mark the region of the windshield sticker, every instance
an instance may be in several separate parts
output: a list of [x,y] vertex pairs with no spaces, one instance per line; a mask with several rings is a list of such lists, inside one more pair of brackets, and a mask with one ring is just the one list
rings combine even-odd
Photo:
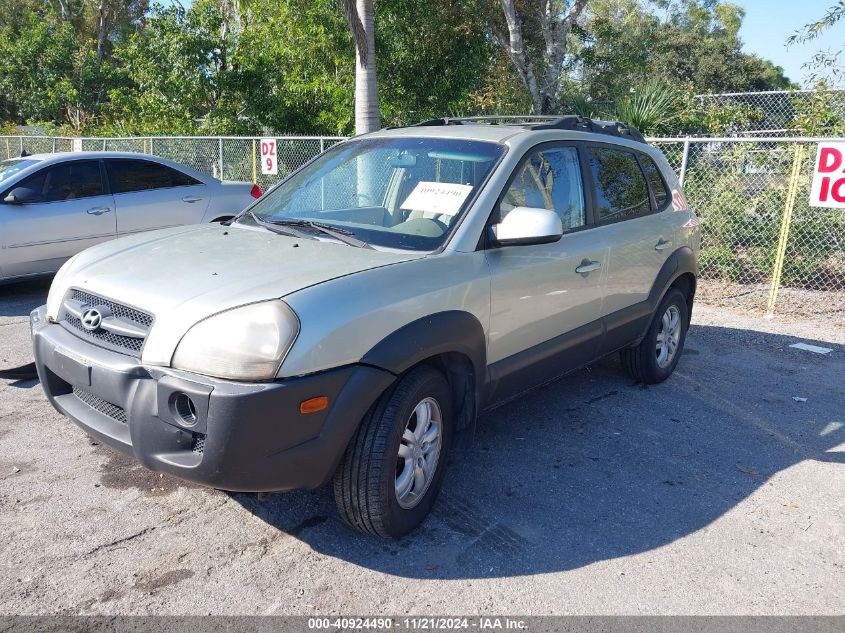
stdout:
[[420,181],[401,205],[401,209],[437,213],[451,216],[457,214],[462,205],[473,189],[472,185],[466,185],[449,183]]

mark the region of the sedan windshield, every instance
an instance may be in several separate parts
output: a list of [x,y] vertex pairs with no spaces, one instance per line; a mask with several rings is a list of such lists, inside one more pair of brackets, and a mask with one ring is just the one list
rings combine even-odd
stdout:
[[0,182],[2,182],[24,169],[38,162],[37,160],[15,159],[6,160],[0,161]]
[[239,222],[256,221],[277,225],[291,232],[307,232],[325,239],[329,233],[318,226],[354,237],[358,243],[389,248],[428,251],[437,249],[444,243],[471,199],[481,186],[504,151],[503,146],[496,143],[455,139],[413,138],[403,137],[353,140],[338,145],[298,172],[259,201]]

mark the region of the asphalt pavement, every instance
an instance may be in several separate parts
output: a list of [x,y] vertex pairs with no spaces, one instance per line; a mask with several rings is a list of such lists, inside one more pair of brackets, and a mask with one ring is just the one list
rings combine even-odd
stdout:
[[[787,321],[699,306],[676,374],[661,385],[645,387],[628,379],[612,357],[483,415],[471,447],[453,456],[442,495],[424,526],[401,541],[387,541],[355,533],[340,523],[327,490],[272,495],[269,499],[205,489],[145,470],[107,447],[98,445],[49,406],[36,380],[0,380],[0,613],[7,614],[599,614],[843,614],[845,603],[845,329],[822,321]],[[47,281],[0,287],[0,369],[30,362],[28,312],[46,299]],[[801,341],[833,349],[826,356],[788,346]]]

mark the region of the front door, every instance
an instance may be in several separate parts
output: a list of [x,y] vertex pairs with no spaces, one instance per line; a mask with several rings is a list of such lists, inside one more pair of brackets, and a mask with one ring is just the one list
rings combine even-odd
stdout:
[[497,400],[552,379],[576,366],[590,361],[598,353],[602,332],[600,319],[603,294],[603,278],[608,250],[601,233],[588,229],[584,189],[577,148],[573,145],[555,143],[542,145],[534,150],[520,163],[494,214],[494,223],[499,222],[514,207],[537,207],[555,211],[561,218],[565,233],[557,243],[496,248],[486,251],[491,275],[491,317],[488,344],[488,362]]
[[[54,272],[71,256],[95,244],[115,237],[114,200],[104,191],[99,160],[70,160],[46,167],[7,189],[23,188],[31,193],[31,202],[24,204],[0,203],[1,242],[4,251],[3,274],[9,277]],[[3,198],[9,193],[4,189]]]

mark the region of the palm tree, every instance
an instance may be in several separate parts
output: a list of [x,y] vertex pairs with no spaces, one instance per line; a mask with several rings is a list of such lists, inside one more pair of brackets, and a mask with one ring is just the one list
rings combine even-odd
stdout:
[[343,9],[349,24],[356,48],[355,128],[357,135],[380,129],[380,112],[377,93],[376,74],[376,61],[374,35],[374,13],[373,0],[341,0]]

